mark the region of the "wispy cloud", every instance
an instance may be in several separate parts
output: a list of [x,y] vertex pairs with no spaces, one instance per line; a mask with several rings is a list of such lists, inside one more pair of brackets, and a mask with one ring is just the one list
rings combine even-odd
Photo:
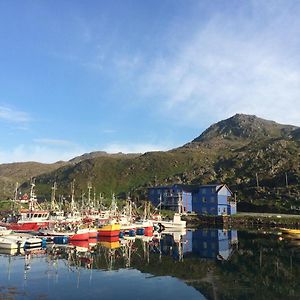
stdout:
[[104,129],[100,132],[107,134],[110,134],[118,132],[114,129]]
[[269,7],[265,6],[261,7],[255,1],[252,17],[240,16],[233,17],[218,15],[212,18],[191,36],[180,43],[170,56],[165,56],[155,59],[148,69],[138,80],[141,94],[155,103],[154,107],[159,107],[162,114],[167,117],[175,116],[177,122],[192,124],[208,123],[231,115],[237,112],[249,113],[286,123],[300,124],[300,67],[299,43],[291,37],[300,35],[300,21],[291,8],[282,10],[279,6]]
[[45,138],[41,138],[39,139],[34,139],[33,141],[38,144],[50,145],[57,146],[70,146],[74,145],[74,143],[68,140],[60,139],[53,139]]
[[2,120],[13,123],[22,123],[20,124],[28,123],[31,119],[28,113],[14,109],[11,108],[6,106],[0,106],[0,121],[2,118]]

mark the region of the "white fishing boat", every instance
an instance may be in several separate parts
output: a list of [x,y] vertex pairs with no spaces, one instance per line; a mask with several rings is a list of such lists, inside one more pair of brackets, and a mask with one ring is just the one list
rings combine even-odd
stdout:
[[24,248],[33,248],[42,247],[42,239],[35,237],[28,237],[30,238],[26,238],[24,244]]
[[19,246],[17,242],[13,240],[9,239],[5,237],[0,237],[0,248],[3,249],[10,249],[8,250],[14,249],[18,249]]
[[174,220],[158,220],[154,221],[154,224],[158,224],[157,225],[166,229],[172,228],[176,229],[177,228],[186,228],[186,221],[181,220],[181,214],[177,213],[175,213],[173,219]]
[[0,227],[0,236],[6,236],[12,233],[12,230],[5,228],[7,227],[1,226]]
[[10,235],[5,237],[6,240],[12,243],[15,243],[17,246],[17,248],[23,248],[25,244],[25,242],[28,237],[24,236],[14,235]]

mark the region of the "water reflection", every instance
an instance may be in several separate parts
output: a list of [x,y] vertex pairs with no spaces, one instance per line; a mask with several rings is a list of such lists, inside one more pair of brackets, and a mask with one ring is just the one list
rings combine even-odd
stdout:
[[[92,281],[93,276],[101,276],[107,280],[113,276],[121,276],[125,271],[136,270],[143,274],[149,274],[167,281],[170,276],[179,279],[185,285],[180,288],[184,290],[186,286],[190,286],[199,291],[198,296],[204,295],[209,299],[238,299],[242,298],[261,299],[298,299],[300,294],[299,284],[300,272],[300,245],[299,240],[287,239],[280,237],[277,232],[243,231],[220,229],[199,229],[201,230],[166,231],[153,237],[139,236],[113,240],[93,240],[65,245],[58,245],[48,244],[46,249],[47,255],[33,254],[26,258],[25,254],[14,253],[15,257],[24,257],[23,264],[23,270],[26,281],[30,280],[31,273],[36,271],[38,265],[31,262],[37,257],[44,257],[44,262],[47,266],[47,278],[54,277],[56,284],[66,281],[69,273],[76,274],[76,287],[82,289],[87,285],[86,276]],[[177,291],[172,284],[172,297],[176,299]],[[125,277],[124,282],[131,284],[130,277]],[[13,258],[7,252],[2,258]],[[124,295],[130,293],[125,286],[123,291]],[[147,288],[140,286],[141,291]],[[144,298],[150,298],[151,293]],[[12,278],[11,270],[8,275]],[[4,261],[0,257],[0,263]],[[147,285],[147,280],[143,284]]]

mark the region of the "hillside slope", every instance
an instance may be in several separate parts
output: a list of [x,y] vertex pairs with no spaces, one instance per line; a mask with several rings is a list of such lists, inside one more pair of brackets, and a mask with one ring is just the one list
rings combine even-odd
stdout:
[[140,155],[106,155],[101,152],[97,155],[84,155],[37,177],[39,194],[49,198],[50,188],[53,182],[57,181],[59,185],[59,193],[69,195],[70,182],[75,179],[77,188],[76,193],[78,197],[87,190],[87,185],[90,181],[97,193],[103,192],[110,199],[112,192],[125,196],[129,192],[137,199],[144,199],[147,188],[154,185],[164,185],[178,183],[198,183],[202,184],[220,182],[227,183],[233,191],[237,193],[240,208],[246,209],[277,211],[289,211],[298,212],[292,207],[300,207],[299,189],[300,185],[300,150],[299,127],[280,124],[249,115],[238,114],[228,119],[221,121],[211,126],[198,137],[181,147],[165,152],[151,152]]

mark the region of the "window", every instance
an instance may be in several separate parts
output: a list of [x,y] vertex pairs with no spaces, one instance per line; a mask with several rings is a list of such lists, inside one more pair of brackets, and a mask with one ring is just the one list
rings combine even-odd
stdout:
[[215,203],[215,197],[213,196],[211,196],[211,203]]
[[206,203],[206,197],[202,197],[202,202],[205,203]]
[[204,188],[203,187],[202,192],[203,195],[206,194],[206,189]]

